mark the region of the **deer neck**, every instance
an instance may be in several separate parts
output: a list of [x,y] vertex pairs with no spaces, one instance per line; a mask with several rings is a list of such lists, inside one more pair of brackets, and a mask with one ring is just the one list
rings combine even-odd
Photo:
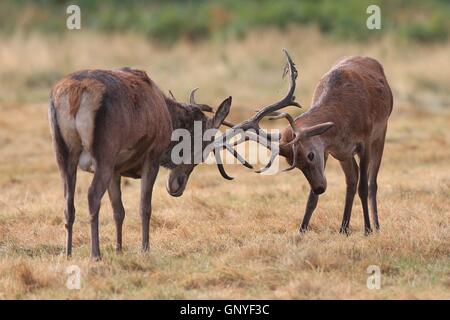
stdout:
[[[305,127],[316,125],[321,123],[330,122],[334,122],[335,126],[339,126],[339,122],[336,118],[336,106],[332,103],[322,101],[313,105],[306,113],[302,114],[299,118],[300,128]],[[321,145],[322,149],[326,152],[329,148],[329,147],[333,142],[329,140],[330,135],[319,135],[314,137],[314,140]]]
[[169,112],[171,117],[172,125],[172,130],[181,129],[186,129],[189,131],[193,130],[195,118],[195,111],[190,105],[177,102],[170,98],[165,97],[165,101]]

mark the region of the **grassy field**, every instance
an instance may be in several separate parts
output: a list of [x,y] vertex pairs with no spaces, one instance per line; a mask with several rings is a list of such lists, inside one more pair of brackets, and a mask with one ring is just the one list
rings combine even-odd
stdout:
[[[0,53],[0,298],[102,298],[266,298],[285,299],[342,298],[397,299],[410,298],[435,299],[450,298],[450,164],[450,88],[448,58],[450,54],[450,43],[425,46],[400,43],[387,36],[366,44],[354,44],[324,37],[313,28],[289,28],[282,32],[270,29],[251,33],[242,41],[192,43],[181,41],[169,49],[151,43],[142,36],[127,34],[107,36],[88,32],[67,34],[63,37],[50,37],[37,34],[2,36]],[[114,251],[115,233],[111,207],[105,196],[100,215],[100,227],[103,258],[102,262],[92,262],[89,257],[90,239],[86,194],[92,176],[79,171],[76,198],[77,215],[74,232],[74,257],[68,262],[64,256],[63,196],[47,124],[47,97],[51,84],[65,73],[88,67],[113,68],[126,65],[144,69],[166,92],[170,88],[179,100],[185,100],[190,89],[199,85],[198,99],[216,106],[225,96],[234,95],[231,119],[237,121],[249,116],[257,106],[272,102],[284,93],[286,83],[281,80],[282,47],[287,47],[299,68],[297,99],[307,106],[316,83],[335,61],[346,55],[369,55],[381,60],[394,92],[395,103],[388,130],[384,157],[379,178],[379,207],[382,232],[368,237],[363,235],[362,211],[359,200],[355,198],[350,237],[338,235],[344,202],[345,182],[337,161],[331,160],[327,169],[328,186],[311,221],[311,231],[301,237],[297,232],[308,194],[308,183],[299,171],[263,177],[234,165],[227,168],[237,178],[230,183],[222,179],[214,166],[202,165],[194,171],[183,198],[171,198],[164,189],[166,170],[161,171],[155,188],[151,226],[151,253],[139,254],[140,226],[138,213],[139,181],[123,181],[124,202],[127,214],[124,227],[124,253],[118,256]],[[65,267],[77,264],[81,269],[81,290],[67,290]],[[381,290],[369,290],[366,286],[368,265],[378,265],[381,269]]]

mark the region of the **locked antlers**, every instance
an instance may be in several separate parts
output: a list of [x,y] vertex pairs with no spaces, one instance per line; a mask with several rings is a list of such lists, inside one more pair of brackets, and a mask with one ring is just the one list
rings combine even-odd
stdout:
[[[256,141],[271,150],[271,156],[267,166],[255,172],[261,173],[269,169],[279,152],[279,146],[272,141],[279,141],[279,135],[268,134],[260,128],[259,123],[264,117],[269,116],[269,120],[272,120],[284,118],[288,120],[294,132],[295,136],[294,140],[298,141],[299,132],[295,126],[293,118],[287,113],[277,111],[289,106],[302,107],[299,103],[295,101],[295,95],[294,95],[298,73],[294,63],[291,58],[286,49],[282,49],[287,61],[283,74],[283,78],[289,73],[289,88],[287,94],[280,100],[270,105],[264,107],[257,111],[253,117],[235,126],[225,134],[216,139],[213,143],[215,147],[228,149],[230,139],[239,134],[242,135],[240,139],[232,144],[234,146],[248,140]],[[216,152],[216,161],[221,160],[220,155]],[[294,148],[295,142],[292,143]]]

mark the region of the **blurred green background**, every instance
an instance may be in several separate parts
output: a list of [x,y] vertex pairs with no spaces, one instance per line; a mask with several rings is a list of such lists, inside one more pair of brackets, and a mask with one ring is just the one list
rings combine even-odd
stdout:
[[[135,0],[125,1],[115,0],[107,1],[85,0],[71,1],[55,0],[19,1],[4,0],[0,1],[0,30],[4,33],[39,31],[54,33],[60,33],[66,30],[61,21],[67,16],[65,11],[68,4],[78,4],[82,9],[82,28],[106,32],[122,32],[129,31],[141,33],[154,40],[170,44],[180,39],[196,40],[240,38],[245,36],[249,30],[264,27],[276,27],[282,29],[293,24],[316,25],[321,32],[335,37],[361,41],[365,41],[389,32],[402,39],[420,42],[441,42],[449,39],[450,29],[450,1],[446,0],[399,0],[395,1],[379,0],[346,0],[338,1],[316,0],[287,0],[279,1],[267,0],[251,1],[230,0],[208,1],[201,0],[181,1],[145,1]],[[366,28],[366,8],[371,4],[382,6],[382,29],[374,32]]]
[[[275,94],[272,88],[285,85],[278,79],[281,60],[280,49],[286,46],[302,67],[302,96],[310,97],[317,81],[335,61],[347,55],[367,55],[379,59],[389,72],[397,102],[424,107],[448,108],[450,101],[448,58],[450,54],[450,0],[390,0],[278,0],[157,1],[35,0],[0,0],[0,101],[46,101],[50,87],[65,74],[85,68],[116,68],[128,65],[148,71],[162,88],[170,88],[176,92],[186,92],[195,85],[205,88],[201,93],[206,100],[231,93],[244,104],[271,101]],[[81,30],[68,30],[66,26],[67,8],[71,4],[77,4],[81,9]],[[381,11],[381,30],[371,30],[366,27],[368,5],[378,5]]]

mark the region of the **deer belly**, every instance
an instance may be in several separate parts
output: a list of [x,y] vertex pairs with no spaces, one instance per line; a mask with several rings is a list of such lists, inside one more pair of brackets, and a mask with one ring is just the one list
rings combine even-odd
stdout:
[[[115,163],[114,168],[115,172],[122,173],[126,172],[129,176],[134,177],[139,177],[143,163],[149,144],[145,139],[140,139],[133,147],[120,150],[115,159]],[[80,155],[78,164],[81,170],[93,173],[95,172],[96,162],[94,158],[90,152],[85,149],[83,149]]]
[[141,162],[142,162],[145,155],[145,154],[134,149],[127,149],[119,152],[119,153],[115,167],[116,171],[120,172],[127,171],[137,166],[140,167]]
[[150,144],[147,138],[143,137],[136,142],[131,148],[126,148],[121,150],[118,155],[115,166],[115,170],[120,173],[129,172],[131,176],[140,176],[140,172],[146,155]]
[[[137,155],[135,150],[126,149],[119,152],[116,163],[115,167],[119,172],[123,170],[128,170],[135,165],[137,161],[141,158],[140,155]],[[95,161],[89,151],[83,150],[80,155],[78,165],[80,169],[87,172],[94,173],[95,171]]]

